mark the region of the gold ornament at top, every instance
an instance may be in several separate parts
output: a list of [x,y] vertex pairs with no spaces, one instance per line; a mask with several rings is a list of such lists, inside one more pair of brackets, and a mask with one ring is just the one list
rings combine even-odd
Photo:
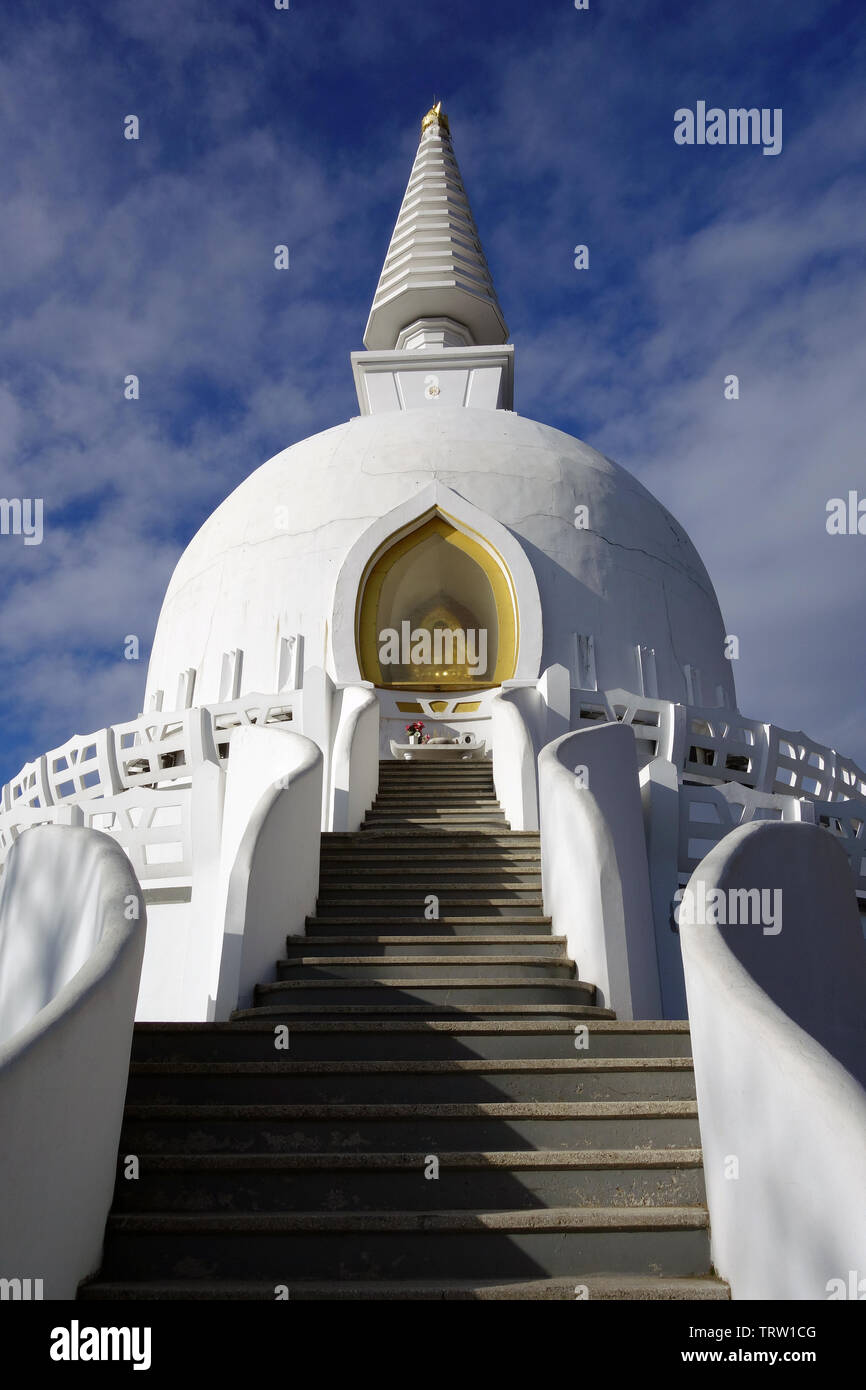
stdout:
[[428,128],[435,123],[442,127],[446,133],[450,135],[450,130],[448,118],[441,108],[442,103],[439,101],[427,112],[422,121],[421,132],[422,136]]

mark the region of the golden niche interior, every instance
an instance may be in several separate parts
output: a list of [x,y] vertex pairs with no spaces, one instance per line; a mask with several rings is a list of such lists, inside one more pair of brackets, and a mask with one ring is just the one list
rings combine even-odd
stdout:
[[516,635],[511,586],[501,563],[481,543],[438,515],[387,547],[372,566],[364,586],[359,609],[358,642],[362,675],[381,688],[434,690],[488,688],[514,675]]

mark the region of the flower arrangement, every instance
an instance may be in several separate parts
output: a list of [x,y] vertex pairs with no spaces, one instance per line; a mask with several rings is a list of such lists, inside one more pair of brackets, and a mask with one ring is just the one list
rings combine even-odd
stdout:
[[429,735],[424,734],[424,725],[423,721],[417,720],[405,726],[406,731],[409,737],[409,742],[414,743],[429,742]]

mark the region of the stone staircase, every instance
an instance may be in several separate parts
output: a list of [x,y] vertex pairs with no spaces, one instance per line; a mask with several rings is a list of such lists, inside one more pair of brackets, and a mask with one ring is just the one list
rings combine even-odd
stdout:
[[[226,1024],[144,1024],[136,1027],[114,1205],[108,1222],[102,1271],[79,1290],[82,1299],[479,1299],[715,1299],[728,1297],[727,1286],[712,1276],[689,1036],[683,1023],[623,1023],[595,1003],[595,987],[580,980],[542,909],[539,834],[510,832],[496,799],[488,762],[383,762],[378,796],[358,833],[322,835],[320,897],[304,938],[290,937],[273,981],[259,984],[255,1005]],[[139,1179],[123,1178],[125,1155],[139,1157]]]

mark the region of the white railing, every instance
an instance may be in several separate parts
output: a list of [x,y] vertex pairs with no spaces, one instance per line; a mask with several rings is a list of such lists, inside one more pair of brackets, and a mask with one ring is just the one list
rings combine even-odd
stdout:
[[[3,789],[0,813],[0,865],[20,832],[36,824],[65,823],[93,825],[117,838],[145,879],[153,877],[152,864],[187,864],[189,849],[188,809],[178,812],[183,800],[177,796],[161,797],[160,792],[190,788],[194,768],[206,763],[226,764],[233,734],[239,728],[252,725],[300,726],[301,690],[272,695],[256,693],[213,705],[168,712],[152,712],[88,735],[76,735],[60,747],[25,765]],[[172,843],[165,817],[176,816],[183,831]],[[179,860],[166,861],[169,843],[183,846]],[[173,868],[171,876],[186,877],[192,868]],[[138,799],[123,800],[127,792],[136,792]],[[60,813],[73,812],[76,807],[84,809],[81,816]]]
[[826,829],[838,837],[849,858],[854,876],[858,895],[866,897],[866,800],[860,799],[845,802],[833,801],[804,803],[803,820],[811,819],[813,823]]
[[170,789],[137,788],[84,805],[80,808],[85,826],[108,834],[120,844],[130,860],[142,886],[150,886],[153,880],[179,879],[191,883],[193,868],[191,802],[191,787],[176,786]]
[[639,766],[658,756],[677,762],[678,751],[682,747],[686,708],[671,702],[635,695],[619,689],[606,693],[613,718],[630,725],[636,738]]
[[688,877],[705,857],[728,833],[742,825],[761,820],[800,821],[821,826],[838,837],[849,858],[858,895],[866,896],[866,800],[843,802],[810,800],[807,796],[799,797],[758,791],[731,783],[721,787],[682,784],[679,791],[678,871],[681,877]]
[[771,726],[747,718],[734,711],[723,709],[701,709],[694,707],[683,707],[684,715],[677,730],[672,759],[684,776],[712,782],[729,782],[762,791],[774,790],[767,783],[768,737]]

